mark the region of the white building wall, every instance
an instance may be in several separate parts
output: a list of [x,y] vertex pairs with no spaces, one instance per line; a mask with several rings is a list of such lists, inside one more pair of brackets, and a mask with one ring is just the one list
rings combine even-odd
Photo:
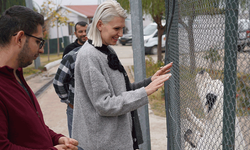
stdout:
[[[86,21],[88,24],[88,19],[71,12],[67,13],[66,12],[64,8],[63,8],[59,11],[64,12],[66,13],[64,13],[68,18],[69,20],[66,22],[70,23],[68,22],[73,22],[75,24],[79,21]],[[72,43],[76,39],[75,35],[69,35],[69,33],[68,24],[66,25],[61,25],[58,27],[59,37],[60,38],[64,36],[69,36],[70,43]],[[50,27],[49,31],[50,35],[50,39],[54,39],[57,38],[57,28],[56,26],[54,27]],[[73,33],[74,31],[74,25],[73,27]]]

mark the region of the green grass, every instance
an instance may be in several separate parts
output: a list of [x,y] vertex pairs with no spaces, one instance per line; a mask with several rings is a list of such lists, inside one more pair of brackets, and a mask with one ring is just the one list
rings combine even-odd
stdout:
[[[165,87],[161,87],[160,89],[151,95],[149,97],[149,102],[151,109],[155,115],[162,116],[162,117],[166,117],[165,108],[164,88]],[[161,66],[164,66],[164,63],[162,62],[154,62],[154,61],[151,56],[147,56],[146,63],[146,77],[148,77],[152,76],[155,72],[159,70]]]
[[163,87],[159,89],[157,90],[159,91],[157,91],[151,95],[149,97],[149,102],[151,109],[155,115],[163,117],[166,117],[165,108],[165,100],[162,94],[163,91],[164,93],[164,89]]

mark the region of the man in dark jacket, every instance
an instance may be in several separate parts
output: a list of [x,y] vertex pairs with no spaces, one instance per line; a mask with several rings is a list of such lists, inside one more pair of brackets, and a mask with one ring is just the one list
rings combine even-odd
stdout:
[[78,22],[77,22],[75,26],[75,31],[74,33],[77,38],[74,43],[69,44],[65,49],[63,55],[63,57],[68,53],[77,47],[82,46],[85,42],[87,39],[87,35],[86,37],[87,33],[86,32],[88,25],[86,22],[82,21]]
[[36,150],[40,149],[47,150],[62,150],[66,149],[73,150],[77,149],[78,142],[75,140],[56,133],[47,126],[45,125],[42,113],[38,102],[34,94],[26,82],[23,76],[22,68],[31,64],[33,60],[37,58],[39,54],[44,52],[43,46],[44,44],[42,27],[44,23],[44,17],[40,14],[24,6],[13,6],[5,11],[0,18],[0,93],[0,150]]

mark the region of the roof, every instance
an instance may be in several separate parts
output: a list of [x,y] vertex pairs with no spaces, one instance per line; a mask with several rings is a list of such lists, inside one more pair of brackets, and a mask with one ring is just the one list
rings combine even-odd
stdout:
[[68,10],[81,16],[83,16],[87,18],[93,18],[93,17],[98,6],[99,5],[66,5],[62,6],[63,8],[68,9]]

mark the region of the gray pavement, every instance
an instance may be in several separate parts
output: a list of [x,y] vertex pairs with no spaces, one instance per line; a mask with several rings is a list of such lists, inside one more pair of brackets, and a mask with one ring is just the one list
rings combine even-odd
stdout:
[[[53,85],[51,83],[44,92],[40,94],[37,98],[43,113],[45,122],[47,126],[48,126],[53,130],[58,133],[61,133],[67,136],[68,136],[67,122],[66,111],[66,104],[60,102],[60,100],[56,93],[55,93]],[[167,149],[166,128],[166,118],[157,116],[153,114],[153,112],[149,109],[150,130],[151,140],[151,149],[154,150],[165,150]],[[29,78],[27,78],[27,82],[35,94],[41,87],[42,87],[53,79],[59,65],[55,65],[57,66],[53,67],[47,71]],[[130,60],[128,64],[132,62]],[[127,61],[125,58],[125,62]]]

